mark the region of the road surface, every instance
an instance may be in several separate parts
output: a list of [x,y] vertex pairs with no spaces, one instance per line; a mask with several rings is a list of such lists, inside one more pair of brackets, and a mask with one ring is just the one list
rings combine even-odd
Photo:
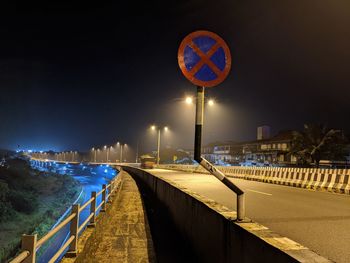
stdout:
[[[285,186],[238,179],[230,179],[246,192],[246,216],[268,227],[273,231],[281,235],[292,239],[309,248],[319,254],[336,262],[345,263],[350,263],[350,195],[345,195],[304,189]],[[158,169],[153,169],[148,171],[157,176],[164,177],[193,191],[210,198],[232,209],[236,210],[236,196],[218,180],[213,176],[206,174],[189,173]]]

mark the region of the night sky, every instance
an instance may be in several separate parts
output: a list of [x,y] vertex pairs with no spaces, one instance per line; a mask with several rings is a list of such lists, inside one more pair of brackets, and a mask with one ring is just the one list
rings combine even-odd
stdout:
[[204,142],[219,140],[248,140],[256,138],[256,127],[260,125],[270,125],[274,133],[284,129],[302,129],[302,124],[312,122],[325,123],[332,127],[350,130],[348,118],[350,114],[350,4],[349,0],[295,1],[233,1],[225,0],[155,1],[115,1],[111,5],[96,0],[94,6],[85,2],[73,5],[55,1],[37,4],[30,1],[20,5],[13,1],[0,3],[0,144],[1,148],[48,149],[59,150],[78,149],[82,150],[119,141],[135,146],[137,141],[146,148],[155,144],[156,138],[149,134],[148,128],[150,124],[170,125],[171,136],[166,143],[175,147],[192,148],[194,124],[194,108],[190,109],[180,101],[187,94],[195,94],[195,87],[184,78],[177,64],[177,50],[182,39],[190,32],[201,29],[216,32],[227,42],[231,50],[233,61],[231,73],[223,84],[206,90],[208,96],[216,98],[216,109],[207,109]]

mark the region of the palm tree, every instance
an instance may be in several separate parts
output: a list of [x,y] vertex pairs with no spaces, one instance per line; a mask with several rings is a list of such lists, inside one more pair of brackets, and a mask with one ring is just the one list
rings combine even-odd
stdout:
[[303,165],[308,164],[315,163],[318,168],[321,159],[329,159],[333,160],[338,159],[344,159],[346,154],[345,147],[346,139],[341,130],[329,129],[324,125],[320,124],[304,124],[304,131],[300,132],[295,132],[293,139],[291,144],[290,153],[291,154],[297,157],[298,163]]

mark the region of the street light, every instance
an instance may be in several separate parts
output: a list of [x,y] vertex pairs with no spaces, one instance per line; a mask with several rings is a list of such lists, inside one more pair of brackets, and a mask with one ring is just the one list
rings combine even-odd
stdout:
[[188,97],[187,96],[185,100],[186,104],[192,104],[193,102],[193,98],[189,96]]
[[119,160],[121,164],[123,161],[123,145],[124,147],[124,148],[128,146],[126,143],[123,144],[119,142],[117,142],[117,146],[121,147],[120,148],[120,160]]
[[93,146],[92,150],[94,154],[94,161],[96,164],[96,153],[97,151]]
[[211,106],[213,106],[215,103],[213,99],[209,99],[208,101],[208,105]]
[[106,151],[106,163],[108,163],[109,155],[109,146],[108,148],[105,144],[104,148]]
[[[152,125],[151,128],[152,130],[156,130],[157,129],[158,136],[157,137],[157,163],[159,166],[160,156],[160,137],[161,129],[154,125]],[[166,125],[164,128],[165,133],[167,131],[168,131],[169,128]]]

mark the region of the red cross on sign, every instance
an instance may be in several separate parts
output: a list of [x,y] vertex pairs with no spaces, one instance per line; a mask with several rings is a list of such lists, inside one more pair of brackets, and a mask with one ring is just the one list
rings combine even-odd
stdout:
[[180,45],[178,52],[178,61],[181,71],[189,81],[198,86],[211,87],[218,85],[228,76],[231,66],[231,57],[229,48],[223,39],[214,33],[207,31],[195,31],[184,38]]

